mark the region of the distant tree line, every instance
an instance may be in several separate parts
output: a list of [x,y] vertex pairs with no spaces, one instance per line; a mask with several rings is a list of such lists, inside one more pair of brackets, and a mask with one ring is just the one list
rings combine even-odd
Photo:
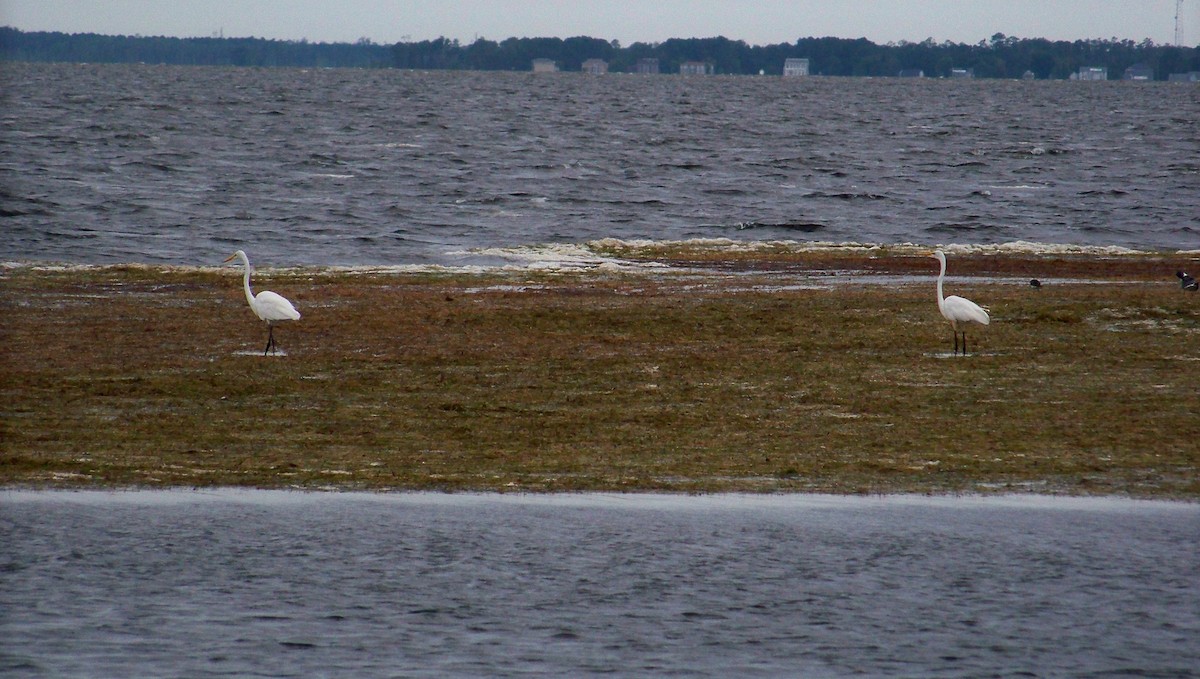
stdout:
[[1106,67],[1110,78],[1119,78],[1127,67],[1142,64],[1152,69],[1156,80],[1166,80],[1169,74],[1200,71],[1200,48],[1157,45],[1151,41],[1109,40],[1056,41],[1012,38],[999,33],[976,44],[926,41],[877,44],[863,38],[800,38],[796,42],[759,46],[723,37],[672,39],[659,43],[635,43],[623,48],[618,42],[589,37],[555,38],[509,38],[499,42],[480,38],[467,45],[447,38],[382,45],[363,39],[353,43],[317,43],[249,38],[185,38],[27,32],[0,26],[0,57],[12,61],[35,61],[209,65],[485,70],[530,71],[533,58],[553,59],[561,70],[578,71],[587,59],[604,59],[613,72],[633,72],[640,59],[658,59],[660,72],[675,73],[684,61],[702,61],[716,74],[781,74],[785,58],[808,58],[812,75],[893,77],[903,70],[920,70],[929,77],[947,77],[955,69],[969,70],[981,78],[1020,78],[1028,72],[1040,79],[1065,79],[1083,67]]
[[69,34],[58,32],[25,32],[9,27],[0,27],[0,58],[11,61],[91,63],[140,63],[181,65],[285,67],[342,67],[379,68],[392,66],[391,48],[364,40],[353,43],[319,43],[248,38],[190,38],[100,35],[91,33]]

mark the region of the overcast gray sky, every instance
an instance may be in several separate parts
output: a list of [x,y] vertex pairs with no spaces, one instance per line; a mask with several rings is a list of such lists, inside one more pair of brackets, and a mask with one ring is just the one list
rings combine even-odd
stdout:
[[[0,24],[30,30],[136,35],[255,37],[349,43],[365,37],[379,43],[447,37],[470,43],[479,36],[497,41],[509,37],[569,37],[582,35],[620,41],[624,46],[636,42],[659,42],[671,38],[723,36],[756,44],[791,42],[806,36],[864,37],[878,43],[931,39],[974,44],[998,32],[1018,38],[1151,40],[1161,45],[1175,42],[1176,0],[663,0],[644,2],[591,0],[0,0]],[[1200,44],[1200,0],[1184,0],[1180,21],[1184,45]]]

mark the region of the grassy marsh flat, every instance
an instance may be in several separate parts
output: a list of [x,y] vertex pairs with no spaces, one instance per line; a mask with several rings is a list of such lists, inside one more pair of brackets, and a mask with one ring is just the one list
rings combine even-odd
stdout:
[[267,331],[246,306],[238,269],[9,267],[0,278],[3,354],[0,364],[0,486],[101,487],[232,486],[399,490],[874,492],[1030,492],[1200,498],[1200,295],[1181,291],[1173,271],[1197,265],[1194,257],[951,254],[947,290],[989,307],[993,324],[982,332],[970,329],[971,356],[951,356],[951,332],[933,300],[937,263],[908,251],[762,251],[739,254],[660,249],[613,254],[670,265],[652,272],[597,269],[561,272],[353,272],[313,269],[259,271],[252,284],[288,296],[304,316],[275,330],[283,355],[262,357]]

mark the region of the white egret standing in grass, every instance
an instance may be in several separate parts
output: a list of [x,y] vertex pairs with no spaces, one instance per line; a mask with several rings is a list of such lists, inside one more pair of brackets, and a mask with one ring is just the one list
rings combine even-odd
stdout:
[[[986,326],[990,321],[989,315],[982,307],[967,299],[954,295],[943,297],[943,282],[946,272],[946,259],[944,254],[940,249],[928,255],[940,262],[940,272],[937,282],[937,294],[938,306],[941,313],[950,323],[954,332],[954,353],[958,354],[958,344],[959,324],[968,325],[973,322]],[[967,351],[966,329],[961,330],[963,338],[962,351],[965,356]]]
[[236,258],[241,262],[244,268],[244,290],[248,304],[254,313],[262,320],[267,322],[269,331],[268,340],[264,353],[264,357],[269,351],[274,353],[276,346],[273,336],[273,324],[278,321],[289,320],[297,320],[302,316],[287,299],[271,291],[263,291],[254,296],[251,290],[250,283],[251,267],[247,256],[244,251],[238,250],[224,261],[229,262]]

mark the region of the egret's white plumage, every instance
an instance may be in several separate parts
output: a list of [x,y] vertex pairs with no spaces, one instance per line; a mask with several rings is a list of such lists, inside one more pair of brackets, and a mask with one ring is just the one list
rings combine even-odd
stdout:
[[[943,297],[943,283],[947,268],[945,255],[940,249],[928,255],[940,262],[940,271],[937,281],[937,294],[938,306],[941,313],[951,324],[954,335],[954,353],[958,353],[958,344],[959,324],[968,325],[973,322],[986,326],[990,321],[987,311],[975,303],[962,297],[954,295]],[[966,333],[965,328],[961,330],[963,337],[963,354],[967,354]]]
[[240,261],[244,268],[243,282],[245,295],[248,303],[253,312],[263,321],[267,322],[269,330],[268,342],[264,351],[264,357],[268,351],[274,352],[276,346],[273,336],[273,324],[278,321],[301,319],[301,315],[287,299],[271,291],[261,291],[256,295],[252,293],[250,283],[251,267],[247,256],[244,251],[238,250],[224,261],[229,262],[236,258]]

